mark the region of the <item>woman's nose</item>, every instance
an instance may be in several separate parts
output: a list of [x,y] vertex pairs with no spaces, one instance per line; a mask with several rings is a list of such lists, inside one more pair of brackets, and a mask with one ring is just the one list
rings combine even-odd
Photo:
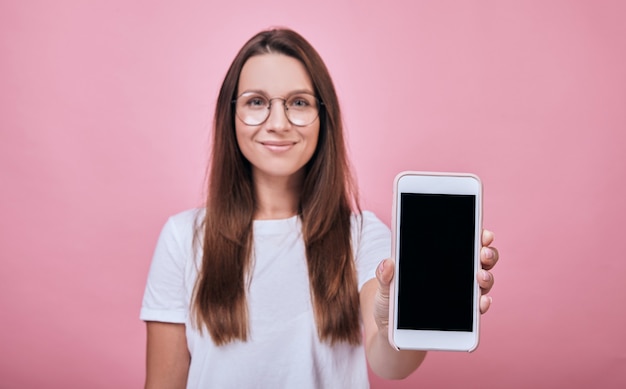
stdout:
[[290,123],[287,116],[286,108],[283,101],[273,101],[269,108],[269,116],[267,120],[266,125],[268,130],[273,130],[278,131],[285,130],[290,128]]

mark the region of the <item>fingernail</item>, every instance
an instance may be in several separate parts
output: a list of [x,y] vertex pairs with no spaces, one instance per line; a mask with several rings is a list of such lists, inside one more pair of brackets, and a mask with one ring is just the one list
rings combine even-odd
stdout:
[[490,278],[490,273],[488,271],[482,270],[482,277],[484,281],[489,281],[491,277]]
[[381,261],[378,267],[378,269],[379,273],[383,273],[384,269],[384,265],[385,261],[384,259],[383,261]]
[[490,305],[492,304],[493,300],[494,299],[490,296],[488,296],[489,301]]
[[485,256],[488,259],[492,259],[494,256],[494,252],[490,249],[486,249]]

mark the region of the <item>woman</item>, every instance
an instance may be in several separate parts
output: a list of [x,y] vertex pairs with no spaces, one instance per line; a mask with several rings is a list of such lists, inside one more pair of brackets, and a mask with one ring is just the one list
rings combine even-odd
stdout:
[[[220,91],[215,113],[214,133],[206,207],[172,216],[163,228],[153,259],[140,317],[147,322],[147,387],[220,387],[332,387],[368,387],[367,362],[375,373],[386,378],[403,378],[415,370],[426,355],[421,351],[396,351],[387,342],[388,293],[394,265],[388,260],[391,242],[388,228],[370,212],[361,212],[351,181],[343,135],[340,109],[332,81],[322,59],[306,40],[292,30],[278,29],[259,33],[244,45],[231,64]],[[481,261],[487,270],[497,262],[497,249],[489,247],[494,235],[484,232]],[[492,275],[484,269],[478,280],[484,294],[494,285]],[[488,310],[491,299],[481,296],[481,312]]]

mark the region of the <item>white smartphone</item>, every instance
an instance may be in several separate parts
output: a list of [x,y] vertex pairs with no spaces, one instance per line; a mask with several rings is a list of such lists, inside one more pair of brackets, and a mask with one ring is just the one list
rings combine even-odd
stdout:
[[394,196],[392,220],[392,257],[395,262],[395,274],[390,291],[389,330],[389,342],[397,349],[463,351],[473,351],[479,344],[479,305],[480,291],[476,275],[481,268],[480,256],[482,225],[482,183],[476,175],[462,173],[408,172],[398,173],[394,182]]

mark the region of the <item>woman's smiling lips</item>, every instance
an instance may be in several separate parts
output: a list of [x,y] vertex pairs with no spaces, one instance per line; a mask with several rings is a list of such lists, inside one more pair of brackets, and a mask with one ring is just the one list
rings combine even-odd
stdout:
[[263,145],[264,147],[273,152],[283,152],[287,151],[293,147],[297,142],[291,141],[260,141],[259,143]]

